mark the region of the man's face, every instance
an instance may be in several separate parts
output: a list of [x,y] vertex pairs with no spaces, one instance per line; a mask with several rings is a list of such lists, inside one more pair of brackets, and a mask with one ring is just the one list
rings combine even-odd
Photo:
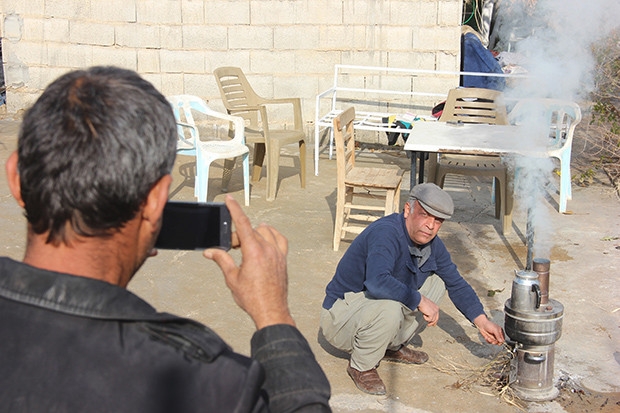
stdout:
[[444,220],[443,218],[439,218],[432,215],[425,211],[421,204],[416,200],[412,209],[409,202],[405,203],[404,214],[406,226],[409,235],[413,242],[418,245],[423,245],[431,241],[437,234]]

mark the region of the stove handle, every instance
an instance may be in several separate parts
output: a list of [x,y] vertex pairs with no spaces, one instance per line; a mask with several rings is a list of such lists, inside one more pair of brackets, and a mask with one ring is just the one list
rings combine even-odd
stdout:
[[541,293],[540,288],[538,284],[532,284],[532,288],[531,291],[536,293],[536,302],[535,309],[537,309],[540,307],[541,301]]
[[524,357],[524,361],[525,361],[531,364],[538,364],[544,362],[547,356],[543,353],[539,353],[533,354],[534,353],[525,352]]

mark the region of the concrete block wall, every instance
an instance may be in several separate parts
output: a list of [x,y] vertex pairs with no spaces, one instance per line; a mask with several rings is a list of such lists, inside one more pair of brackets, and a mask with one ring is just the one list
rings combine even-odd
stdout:
[[69,70],[97,65],[115,65],[137,71],[167,95],[187,93],[201,96],[215,109],[223,109],[212,71],[218,66],[231,65],[242,67],[257,93],[266,97],[301,97],[305,122],[314,119],[314,97],[333,83],[333,66],[338,63],[443,70],[458,70],[462,0],[2,0],[0,25],[7,90],[7,109],[10,114],[28,107],[52,80]]

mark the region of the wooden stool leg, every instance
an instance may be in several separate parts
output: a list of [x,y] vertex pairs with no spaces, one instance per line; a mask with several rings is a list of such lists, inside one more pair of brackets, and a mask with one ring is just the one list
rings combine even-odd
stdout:
[[333,240],[333,247],[334,251],[338,251],[341,238],[342,238],[342,231],[344,220],[345,189],[346,188],[339,188],[337,194],[337,199],[335,216],[335,220]]
[[299,157],[300,161],[300,172],[301,188],[305,188],[306,186],[306,145],[305,140],[300,140],[299,143],[299,149],[300,153]]

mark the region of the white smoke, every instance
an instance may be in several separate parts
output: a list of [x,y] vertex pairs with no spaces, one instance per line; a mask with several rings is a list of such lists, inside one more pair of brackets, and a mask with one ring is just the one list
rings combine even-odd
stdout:
[[[512,84],[506,92],[507,99],[532,98],[550,98],[571,100],[577,102],[583,111],[588,109],[589,94],[593,91],[595,60],[591,52],[592,45],[609,35],[611,31],[620,27],[620,0],[498,0],[498,14],[495,31],[501,40],[499,44],[509,48],[522,57],[523,65],[528,74],[528,79]],[[550,159],[519,158],[516,162],[514,194],[518,207],[526,209],[535,234],[534,257],[549,258],[551,246],[549,240],[553,229],[548,227],[549,223],[550,204],[544,198],[549,189],[548,182],[557,182],[557,176],[553,177],[554,165]],[[544,149],[547,142],[545,133],[540,133],[541,124],[539,116],[522,119],[522,125],[528,125],[528,136],[524,136],[524,143],[527,147]]]

